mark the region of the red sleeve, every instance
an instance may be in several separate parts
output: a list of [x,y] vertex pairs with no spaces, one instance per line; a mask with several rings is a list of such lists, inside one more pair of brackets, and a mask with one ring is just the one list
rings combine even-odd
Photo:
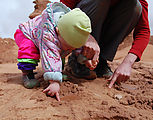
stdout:
[[64,4],[72,9],[75,8],[76,4],[80,2],[82,0],[60,0],[60,2],[64,3]]
[[142,6],[142,14],[140,18],[136,27],[135,28],[133,36],[134,37],[134,41],[132,45],[132,47],[129,52],[134,54],[138,56],[138,62],[141,58],[142,54],[149,42],[150,38],[150,31],[148,17],[148,2],[147,4],[146,0],[139,0]]

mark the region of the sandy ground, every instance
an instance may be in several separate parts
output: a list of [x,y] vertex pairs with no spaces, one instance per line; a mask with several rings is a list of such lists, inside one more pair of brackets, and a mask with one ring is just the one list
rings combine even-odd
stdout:
[[[42,71],[40,65],[37,71],[37,79],[41,81],[41,86],[37,88],[33,89],[27,89],[23,87],[21,79],[21,72],[18,70],[16,65],[17,47],[14,42],[14,40],[8,39],[0,39],[0,120],[153,120],[153,45],[149,44],[142,57],[142,61],[135,64],[133,68],[131,78],[125,83],[120,86],[114,86],[114,88],[110,89],[107,86],[108,84],[106,79],[102,78],[98,78],[94,80],[89,80],[79,79],[72,77],[72,79],[65,81],[61,84],[61,89],[60,94],[61,98],[61,102],[56,101],[56,99],[47,96],[41,91],[46,87],[46,83],[44,83],[42,76]],[[124,57],[129,49],[125,41],[126,45],[122,44],[121,46],[123,46],[118,52],[113,63],[110,63],[113,70],[114,70]]]

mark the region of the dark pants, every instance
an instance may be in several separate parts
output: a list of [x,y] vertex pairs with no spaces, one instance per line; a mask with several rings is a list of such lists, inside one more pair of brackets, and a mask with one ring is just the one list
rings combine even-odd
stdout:
[[141,5],[138,0],[119,0],[119,1],[116,5],[112,6],[111,5],[111,0],[80,0],[82,1],[75,6],[78,7],[81,9],[90,17],[92,25],[92,33],[91,33],[95,38],[97,41],[99,45],[101,50],[100,54],[100,58],[107,60],[112,61],[116,53],[117,49],[119,45],[129,33],[133,30],[137,23],[141,14],[142,9]]

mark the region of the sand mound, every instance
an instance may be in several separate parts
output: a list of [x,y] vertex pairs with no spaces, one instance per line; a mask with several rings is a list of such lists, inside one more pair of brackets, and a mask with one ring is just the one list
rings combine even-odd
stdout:
[[16,62],[17,54],[17,47],[14,40],[9,38],[3,38],[5,39],[0,38],[0,64],[5,63],[15,63]]

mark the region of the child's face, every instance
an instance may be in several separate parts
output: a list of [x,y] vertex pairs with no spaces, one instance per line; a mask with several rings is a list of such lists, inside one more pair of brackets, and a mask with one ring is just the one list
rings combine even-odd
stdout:
[[66,50],[64,51],[68,50],[72,51],[73,50],[77,48],[74,48],[71,46],[67,44],[67,43],[62,37],[59,32],[58,28],[56,26],[56,31],[58,35],[58,38],[61,43],[62,50]]
[[64,50],[68,50],[73,51],[71,50],[77,49],[72,47],[73,46],[68,45],[66,41],[64,40],[60,34],[58,34],[58,39],[60,40],[62,49]]

